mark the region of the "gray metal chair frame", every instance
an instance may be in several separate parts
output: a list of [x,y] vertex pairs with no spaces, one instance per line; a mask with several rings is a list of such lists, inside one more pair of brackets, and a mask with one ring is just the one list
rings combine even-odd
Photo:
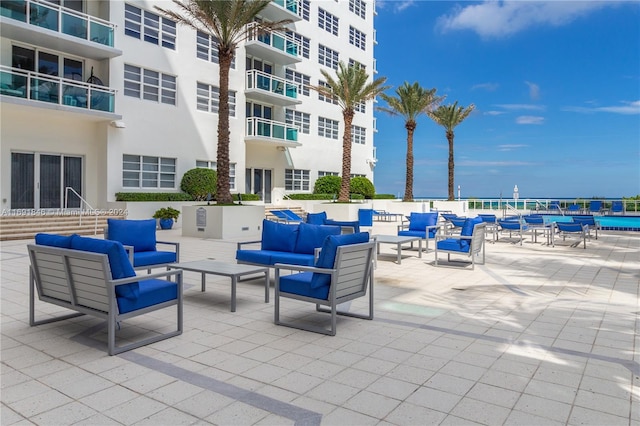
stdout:
[[[375,242],[371,242],[338,246],[333,269],[281,264],[275,264],[275,295],[274,324],[334,336],[336,332],[337,315],[372,320],[374,315],[374,286],[373,261],[375,253]],[[331,281],[328,299],[320,299],[289,293],[281,292],[279,282],[281,269],[293,271],[321,273],[331,275]],[[328,329],[307,324],[280,321],[280,297],[314,303],[318,312],[330,313],[331,328]],[[366,295],[368,289],[369,296],[369,309],[367,315],[338,311],[338,305]],[[328,309],[321,307],[328,305]]]
[[[31,262],[30,271],[30,290],[29,325],[34,326],[59,321],[83,315],[90,315],[107,321],[107,340],[108,354],[113,355],[179,335],[183,332],[183,306],[182,273],[180,269],[116,280],[112,280],[108,256],[103,254],[30,244],[28,250]],[[116,286],[153,278],[168,278],[176,276],[178,294],[176,299],[123,314],[119,314],[115,291]],[[118,322],[168,307],[177,305],[177,330],[156,335],[121,346],[116,345],[116,329]],[[39,320],[35,319],[35,294],[36,290],[39,300],[76,311],[75,313]]]
[[[583,243],[583,248],[586,249],[586,241],[589,236],[589,226],[585,224],[581,224],[581,231],[572,231],[564,230],[560,229],[560,224],[554,222],[554,227],[558,229],[558,235],[562,237],[563,241],[567,240],[566,239],[567,235],[571,235],[578,236],[578,240],[575,243],[571,244],[571,247],[577,247],[580,243],[581,238]],[[574,225],[578,223],[571,222],[567,224]]]
[[[485,240],[486,222],[474,225],[472,236],[450,235],[436,235],[435,250],[435,267],[446,267],[449,265],[442,265],[438,263],[438,253],[446,253],[448,262],[453,262],[451,259],[451,254],[466,255],[471,257],[471,261],[467,261],[455,260],[455,262],[459,262],[463,264],[462,266],[467,266],[471,263],[472,271],[475,267],[475,257],[481,253],[482,253],[482,262],[477,262],[480,264],[485,264]],[[446,239],[464,239],[469,240],[470,248],[468,253],[459,251],[438,249],[438,240],[443,240]]]

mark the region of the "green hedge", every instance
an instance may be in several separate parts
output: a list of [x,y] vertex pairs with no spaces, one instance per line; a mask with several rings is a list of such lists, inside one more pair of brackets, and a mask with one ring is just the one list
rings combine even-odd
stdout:
[[[323,200],[330,201],[336,199],[336,194],[321,194],[301,193],[296,194],[288,194],[287,197],[293,200]],[[360,194],[351,194],[351,199],[356,200],[360,200],[365,198]]]
[[142,192],[131,193],[129,192],[119,192],[115,194],[116,196],[116,201],[136,201],[134,202],[143,201],[193,201],[193,198],[189,194],[183,193],[166,193],[152,192],[154,193]]
[[396,199],[396,196],[392,194],[375,194],[373,197],[373,199]]

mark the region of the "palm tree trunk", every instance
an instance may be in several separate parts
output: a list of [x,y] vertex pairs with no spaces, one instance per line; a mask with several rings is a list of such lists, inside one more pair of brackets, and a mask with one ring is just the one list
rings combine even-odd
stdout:
[[413,201],[413,195],[414,165],[413,142],[413,137],[416,126],[416,123],[412,121],[405,122],[405,127],[407,130],[407,143],[406,166],[406,176],[405,193],[403,201],[408,202]]
[[448,169],[448,201],[454,201],[454,139],[454,131],[447,131],[446,134],[449,146]]
[[230,141],[229,118],[229,72],[234,53],[233,51],[223,50],[219,49],[219,100],[218,123],[217,164],[217,183],[216,202],[222,204],[231,204],[233,201],[230,191],[229,170],[229,149]]
[[338,198],[338,202],[349,202],[350,188],[351,157],[352,148],[351,135],[351,127],[353,118],[355,113],[350,109],[343,110],[343,116],[345,128],[343,135],[343,148],[342,171],[342,177],[340,190]]

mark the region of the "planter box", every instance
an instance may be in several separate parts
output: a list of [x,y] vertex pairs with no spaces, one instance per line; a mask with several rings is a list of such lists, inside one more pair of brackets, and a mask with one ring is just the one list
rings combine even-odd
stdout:
[[432,202],[434,208],[440,211],[450,211],[460,216],[467,216],[469,213],[468,202],[467,200],[453,201],[448,201],[436,200]]
[[243,239],[247,240],[260,239],[262,232],[262,222],[265,217],[265,207],[248,205],[237,206],[195,205],[197,206],[184,206],[181,215],[183,236],[218,239]]

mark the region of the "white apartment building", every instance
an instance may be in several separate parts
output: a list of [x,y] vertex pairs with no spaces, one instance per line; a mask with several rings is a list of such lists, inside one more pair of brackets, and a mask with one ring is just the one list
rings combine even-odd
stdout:
[[[191,168],[216,166],[217,138],[218,73],[216,40],[163,17],[153,6],[174,7],[171,1],[129,0],[16,0],[0,2],[0,27],[1,191],[2,209],[52,209],[81,206],[79,197],[64,188],[71,187],[94,208],[107,208],[119,192],[179,192],[182,175]],[[288,31],[256,37],[241,44],[230,74],[231,193],[257,193],[266,204],[275,202],[286,193],[311,192],[318,176],[341,173],[343,121],[340,108],[330,99],[324,99],[307,86],[322,84],[321,68],[333,72],[339,61],[360,63],[374,79],[374,2],[361,0],[274,0],[259,18],[266,20],[292,19]],[[353,122],[352,175],[363,175],[372,180],[375,161],[373,103],[360,106]]]

